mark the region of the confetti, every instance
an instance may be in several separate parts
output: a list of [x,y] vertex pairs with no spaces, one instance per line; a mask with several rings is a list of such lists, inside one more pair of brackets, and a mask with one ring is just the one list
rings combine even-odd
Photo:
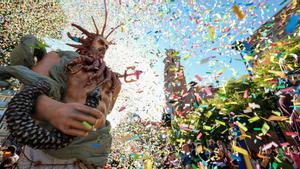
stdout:
[[245,16],[242,11],[241,11],[237,5],[234,5],[232,8],[233,12],[237,15],[238,19],[243,20]]
[[261,129],[262,133],[265,135],[266,135],[270,128],[268,124],[266,123],[264,123]]
[[285,31],[288,33],[294,33],[296,31],[297,25],[299,21],[299,15],[295,15],[291,16],[286,27]]

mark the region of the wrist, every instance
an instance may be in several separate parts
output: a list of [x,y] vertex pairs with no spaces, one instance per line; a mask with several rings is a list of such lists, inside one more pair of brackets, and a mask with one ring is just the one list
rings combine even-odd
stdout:
[[64,104],[51,98],[45,95],[42,95],[38,97],[35,109],[35,117],[39,120],[46,121],[50,121],[51,117],[57,108]]

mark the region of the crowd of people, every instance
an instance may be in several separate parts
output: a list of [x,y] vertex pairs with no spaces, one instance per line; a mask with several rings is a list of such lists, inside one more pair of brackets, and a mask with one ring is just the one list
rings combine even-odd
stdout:
[[[300,168],[300,149],[299,142],[300,144],[299,129],[300,124],[299,121],[299,107],[297,106],[299,101],[299,85],[296,83],[288,83],[289,79],[287,78],[286,88],[280,90],[276,93],[278,96],[278,108],[281,112],[283,117],[288,117],[289,123],[277,121],[273,122],[269,121],[273,128],[270,134],[262,137],[254,134],[250,136],[246,144],[239,144],[238,148],[241,147],[248,152],[243,152],[233,145],[245,139],[238,139],[242,136],[241,132],[245,133],[237,123],[228,123],[236,128],[233,134],[238,134],[233,137],[224,133],[225,139],[215,141],[211,138],[205,143],[199,140],[186,141],[182,147],[179,147],[180,151],[179,155],[182,165],[188,168],[248,168],[247,165],[258,169],[280,168],[284,169],[293,168],[297,169]],[[260,145],[258,152],[254,147],[250,147],[252,143]],[[167,167],[175,167],[176,165],[171,164]],[[247,153],[248,155],[242,154]]]
[[0,4],[0,65],[7,64],[9,63],[9,55],[12,50],[18,44],[20,40],[24,35],[33,34],[41,38],[44,37],[61,38],[61,30],[65,22],[65,16],[60,5],[57,1],[28,1],[28,3],[23,3],[23,1],[14,1],[13,3],[10,1],[1,1]]
[[7,169],[13,169],[19,158],[19,155],[17,154],[17,150],[16,146],[12,145],[11,145],[7,147],[4,146],[0,148],[0,162],[1,160],[0,168]]
[[[114,129],[114,138],[113,149],[108,162],[105,168],[109,169],[112,168],[168,168],[172,169],[187,168],[201,168],[205,169],[216,168],[240,168],[250,165],[254,168],[268,169],[269,168],[300,168],[300,151],[299,147],[287,144],[278,145],[274,142],[264,144],[259,147],[259,151],[246,151],[250,154],[247,158],[244,154],[237,152],[232,144],[232,140],[223,141],[210,139],[205,142],[201,141],[195,142],[191,141],[180,146],[169,143],[165,130],[166,128],[160,123],[143,122],[138,120],[134,122],[130,121],[120,123],[119,126]],[[248,159],[248,163],[244,161]]]
[[272,146],[271,148],[260,147],[259,153],[257,155],[253,157],[252,162],[257,166],[261,166],[263,169],[272,167],[274,168],[278,168],[278,167],[286,169],[291,169],[295,168],[296,169],[300,168],[300,148],[295,146],[291,146],[279,147]]
[[[245,160],[243,155],[235,152],[232,146],[219,140],[216,142],[212,139],[207,142],[206,146],[200,143],[198,145],[197,143],[187,144],[182,147],[182,151],[180,152],[180,156],[182,160],[182,164],[187,168],[204,168],[202,169],[211,168],[241,168],[241,162]],[[278,146],[271,146],[265,145],[258,148],[260,149],[258,153],[251,153],[249,164],[254,168],[259,169],[279,168],[286,169],[298,169],[300,166],[300,151],[299,147],[293,146],[286,146],[282,147],[277,145]],[[166,167],[170,168],[175,167],[175,165],[169,165]]]
[[[203,137],[199,140],[187,140],[181,143],[175,142],[169,142],[168,133],[168,126],[172,131],[171,115],[164,117],[165,124],[145,121],[141,120],[138,115],[134,115],[119,124],[112,132],[114,136],[112,150],[108,161],[104,168],[108,169],[113,168],[130,168],[135,169],[170,168],[178,169],[185,168],[208,168],[246,168],[250,165],[254,168],[260,169],[279,168],[300,168],[300,149],[299,144],[300,140],[299,133],[300,129],[299,120],[299,108],[297,103],[300,99],[299,84],[297,81],[291,81],[288,76],[284,81],[288,83],[285,88],[277,91],[278,99],[278,108],[283,116],[290,118],[290,124],[285,123],[285,129],[294,135],[290,138],[296,143],[290,145],[283,143],[280,139],[277,143],[272,141],[261,143],[257,151],[253,151],[247,145],[243,139],[236,139],[242,135],[238,128],[232,135],[239,133],[238,136],[220,140],[209,139],[205,142]],[[33,33],[40,37],[50,36],[56,38],[61,36],[59,29],[61,29],[64,22],[64,16],[60,5],[56,2],[41,2],[37,4],[31,0],[29,4],[0,2],[0,65],[4,65],[9,64],[8,54],[13,49],[23,35]],[[0,168],[12,168],[19,158],[16,152],[16,146],[9,146],[0,148],[0,153],[1,161]],[[283,127],[278,127],[279,122],[273,122],[275,130],[278,129],[282,132]],[[280,67],[284,73],[287,64],[281,63]],[[208,94],[210,89],[201,91],[209,96],[213,95],[212,93]],[[296,53],[295,64],[299,65],[298,53]],[[242,128],[241,125],[235,125],[234,127]],[[280,132],[277,136],[284,141],[281,137]],[[49,22],[55,20],[50,24],[43,21]],[[297,71],[294,72],[297,76]]]
[[113,131],[113,146],[106,168],[133,168],[131,169],[139,168],[144,169],[161,168],[171,162],[174,163],[174,160],[177,160],[178,165],[177,163],[176,167],[181,167],[180,162],[178,158],[172,155],[175,151],[174,146],[169,145],[167,138],[166,128],[162,127],[160,123],[156,122],[143,121],[137,115],[133,116],[128,116],[128,118],[120,123]]

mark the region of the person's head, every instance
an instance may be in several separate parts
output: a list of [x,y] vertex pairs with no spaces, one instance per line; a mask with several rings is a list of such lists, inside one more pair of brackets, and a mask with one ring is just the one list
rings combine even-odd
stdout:
[[101,32],[99,32],[99,30],[95,21],[93,17],[92,18],[93,23],[96,31],[96,33],[92,33],[79,26],[80,25],[72,24],[72,26],[73,26],[80,30],[82,33],[86,35],[86,38],[82,37],[80,38],[72,36],[68,31],[68,34],[67,34],[69,38],[76,42],[82,43],[80,44],[82,45],[67,44],[77,49],[76,51],[80,54],[82,55],[97,54],[99,54],[94,57],[99,57],[103,59],[105,53],[109,46],[109,45],[113,44],[112,41],[107,40],[110,35],[118,28],[124,24],[121,24],[111,29],[111,31],[106,35],[104,35],[107,23],[108,10],[107,9],[106,0],[104,0],[105,15],[104,22]]
[[12,145],[11,145],[7,147],[7,151],[11,152],[11,154],[15,154],[17,149],[16,150],[16,146]]
[[186,153],[189,153],[190,152],[190,148],[188,144],[186,144],[182,146],[182,150]]
[[107,39],[103,38],[105,37],[100,36],[96,36],[93,40],[92,43],[90,47],[90,51],[95,53],[99,52],[105,54],[106,51],[111,43],[112,42],[108,42]]
[[270,155],[272,153],[272,149],[267,149],[269,150],[266,150],[267,155]]
[[91,72],[91,74],[87,80],[85,85],[90,85],[96,82],[96,84],[102,84],[106,83],[110,84],[110,89],[112,90],[116,88],[116,84],[118,79],[118,74],[110,70],[106,65],[104,61],[104,57],[105,53],[108,48],[112,43],[106,39],[118,28],[122,25],[119,25],[111,30],[106,36],[104,34],[106,26],[107,18],[107,13],[106,0],[104,0],[105,14],[105,19],[104,24],[100,33],[96,24],[94,18],[92,18],[96,31],[96,33],[92,33],[86,30],[80,26],[75,24],[71,25],[78,29],[87,37],[78,37],[72,36],[68,31],[68,37],[74,41],[81,44],[80,45],[74,44],[67,44],[77,49],[76,51],[81,55],[74,59],[65,66],[66,72],[71,74],[75,74],[82,70],[82,71],[87,72]]
[[289,150],[291,153],[296,153],[297,152],[297,148],[293,146],[291,146]]
[[222,158],[225,156],[225,150],[224,152],[223,148],[219,148],[218,151],[218,155],[221,159]]

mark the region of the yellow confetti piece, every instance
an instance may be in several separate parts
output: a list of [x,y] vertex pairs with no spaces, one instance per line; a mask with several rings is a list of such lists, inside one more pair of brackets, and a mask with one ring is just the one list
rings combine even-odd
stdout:
[[153,167],[153,163],[152,159],[148,159],[144,161],[144,169],[152,169]]
[[269,81],[274,79],[272,78],[268,78],[264,79],[264,81]]
[[211,113],[213,112],[209,111],[204,115],[208,118],[213,114]]
[[275,159],[277,162],[282,163],[282,162],[276,155]]
[[239,20],[243,20],[245,16],[242,12],[237,5],[234,5],[232,8],[233,11],[237,16]]
[[249,123],[252,123],[260,119],[258,116],[255,116],[253,117],[249,119],[248,118]]
[[202,146],[197,146],[196,149],[196,153],[198,154],[202,152],[203,152],[203,150]]
[[295,100],[296,101],[292,101],[294,105],[295,106],[299,106],[300,104],[300,102],[299,102]]
[[243,130],[246,132],[248,129],[248,128],[244,126],[244,125],[239,122],[237,122],[238,126]]
[[281,113],[277,111],[273,111],[272,109],[272,113],[276,115],[277,116],[281,116]]
[[226,102],[225,105],[233,105],[233,104],[237,105],[239,103],[235,102]]
[[238,117],[242,117],[251,118],[250,116],[243,114],[239,115],[235,115]]
[[221,125],[226,126],[225,122],[217,120],[215,120],[215,122]]
[[240,147],[238,147],[234,145],[232,147],[234,151],[242,154],[246,156],[249,156],[248,152],[244,149]]
[[270,121],[282,121],[289,120],[289,118],[285,116],[276,116],[272,115],[267,119]]
[[228,128],[226,129],[225,130],[220,133],[223,134],[228,131]]
[[214,41],[214,30],[212,26],[209,26],[209,34],[211,41]]
[[212,128],[212,127],[204,125],[203,128],[205,130],[211,130]]
[[287,77],[285,73],[280,71],[276,71],[270,70],[267,72],[272,73],[277,76],[282,78],[286,78]]
[[183,60],[186,60],[192,56],[191,54],[185,54],[187,55],[183,56]]
[[253,57],[251,56],[244,56],[244,59],[247,61],[253,60]]
[[266,122],[263,124],[261,131],[262,130],[263,135],[264,135],[269,131],[270,127]]
[[125,32],[125,27],[123,26],[121,26],[121,32]]

